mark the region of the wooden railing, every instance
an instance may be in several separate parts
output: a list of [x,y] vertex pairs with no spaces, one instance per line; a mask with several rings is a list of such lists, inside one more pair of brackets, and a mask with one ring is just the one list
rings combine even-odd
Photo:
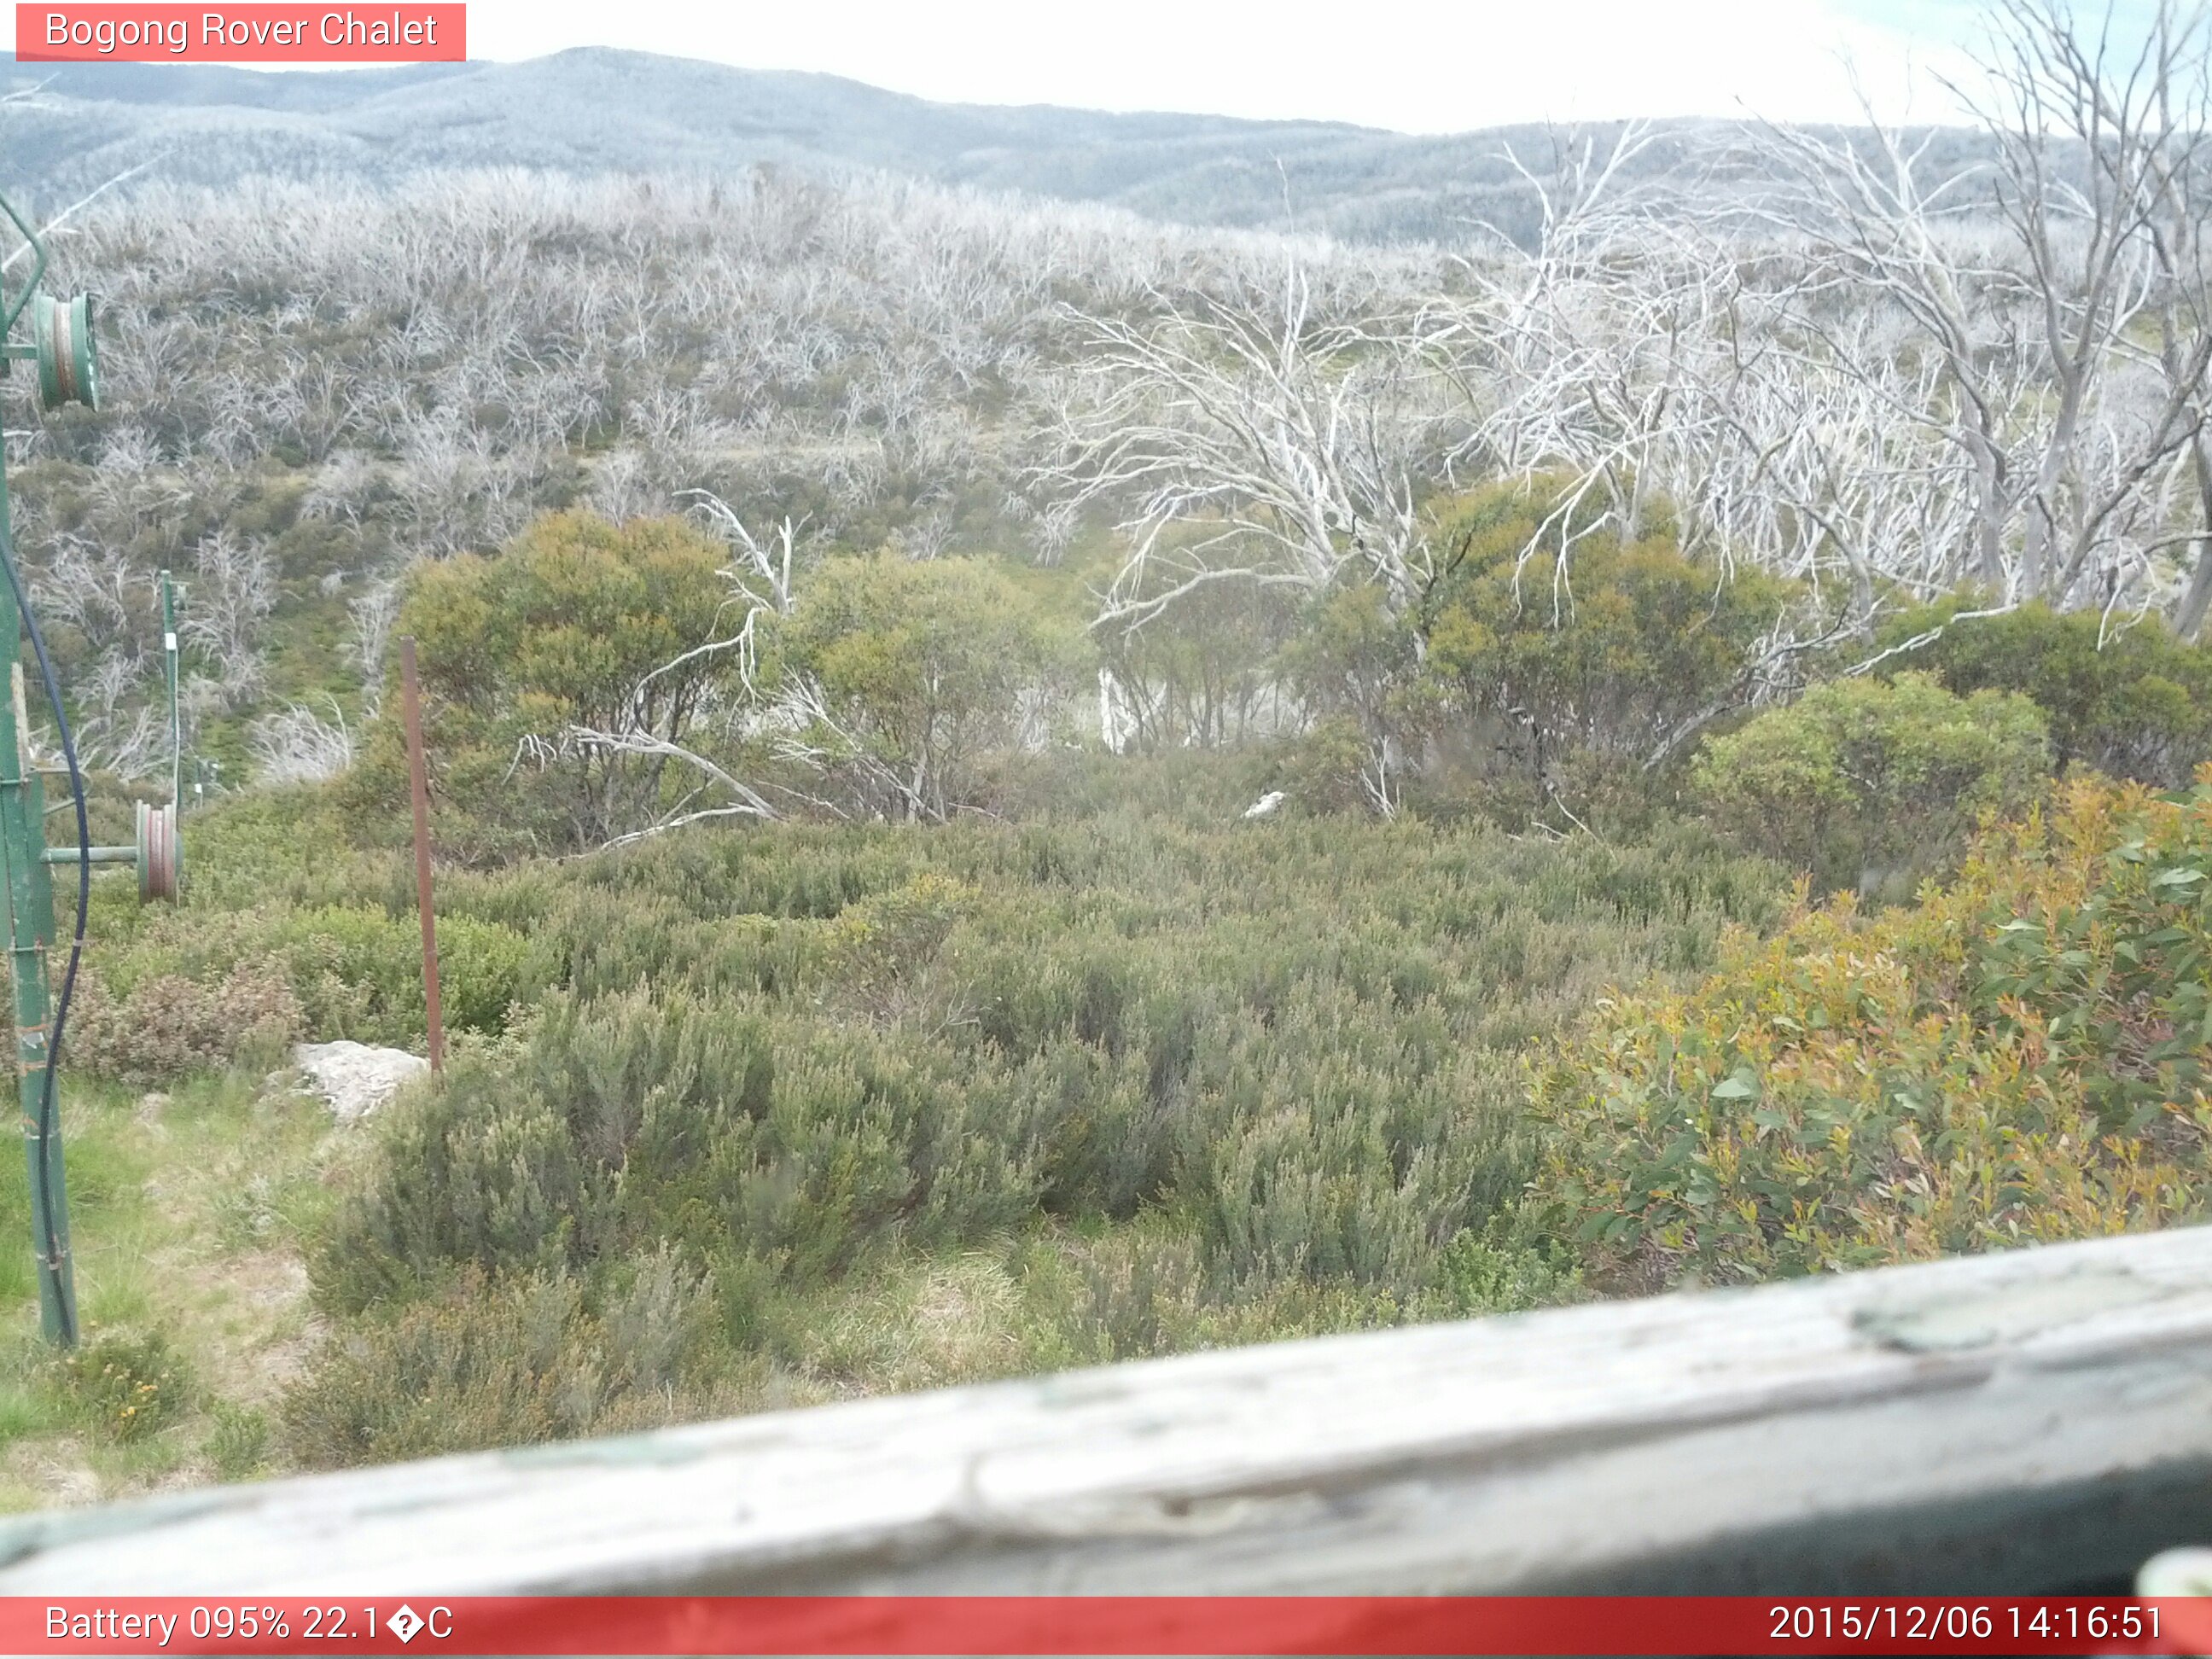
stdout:
[[2038,1591],[2124,1586],[2141,1560],[2166,1546],[2212,1540],[2212,1231],[2194,1229],[1731,1291],[1713,1291],[1220,1352],[733,1420],[622,1439],[519,1449],[20,1517],[0,1527],[0,1592],[974,1591],[977,1592]]

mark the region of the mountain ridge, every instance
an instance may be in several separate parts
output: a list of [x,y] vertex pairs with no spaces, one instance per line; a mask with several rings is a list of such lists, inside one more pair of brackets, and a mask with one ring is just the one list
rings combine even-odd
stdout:
[[514,64],[426,64],[361,70],[270,71],[159,64],[30,64],[0,55],[0,92],[40,88],[36,98],[0,107],[0,147],[12,179],[40,197],[66,198],[159,155],[158,176],[191,184],[223,185],[249,174],[367,176],[391,181],[429,168],[516,166],[574,172],[722,172],[774,162],[830,171],[867,169],[960,185],[1121,206],[1150,217],[1205,225],[1326,232],[1352,240],[1390,242],[1437,237],[1474,218],[1492,219],[1524,190],[1504,149],[1545,142],[1540,127],[1492,127],[1437,138],[1325,121],[1258,121],[1218,115],[941,103],[815,71],[759,70],[611,48],[583,47]]

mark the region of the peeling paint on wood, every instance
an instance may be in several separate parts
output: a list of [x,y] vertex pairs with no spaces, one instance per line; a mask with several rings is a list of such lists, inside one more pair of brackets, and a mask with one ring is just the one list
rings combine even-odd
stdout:
[[2158,1548],[2212,1539],[2212,1231],[2195,1229],[1899,1269],[1206,1354],[999,1385],[754,1417],[613,1441],[522,1449],[20,1518],[0,1525],[0,1593],[707,1591],[1151,1592],[1495,1592],[1551,1589],[2024,1591],[2124,1584]]

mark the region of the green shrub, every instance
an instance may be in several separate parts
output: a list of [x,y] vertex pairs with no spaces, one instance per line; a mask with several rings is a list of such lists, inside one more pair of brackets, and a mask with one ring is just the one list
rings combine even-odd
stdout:
[[1376,793],[1383,782],[1376,750],[1356,718],[1344,714],[1324,716],[1297,738],[1275,745],[1276,765],[1271,779],[1300,810],[1339,814],[1370,811],[1377,806]]
[[661,1259],[643,1264],[630,1291],[598,1314],[587,1307],[578,1282],[561,1273],[493,1282],[473,1272],[457,1276],[442,1292],[333,1334],[310,1373],[288,1393],[282,1408],[284,1435],[292,1456],[307,1468],[337,1468],[651,1426],[702,1413],[715,1397],[709,1390],[688,1400],[686,1385],[711,1297],[709,1286]]
[[1423,678],[1423,641],[1416,617],[1392,611],[1380,586],[1364,585],[1339,590],[1307,607],[1300,631],[1284,645],[1279,658],[1289,681],[1306,708],[1320,717],[1315,730],[1297,745],[1301,775],[1289,781],[1300,804],[1322,810],[1395,806],[1401,775],[1420,751],[1437,714],[1435,685]]
[[1861,918],[1849,902],[1803,914],[1771,941],[1734,940],[1722,969],[1693,992],[1616,996],[1541,1068],[1536,1102],[1555,1133],[1545,1155],[1538,1209],[1608,1289],[1650,1288],[1687,1275],[1732,1280],[1844,1268],[2166,1224],[2200,1216],[2212,1152],[2212,784],[2175,801],[2089,779],[2062,785],[2052,812],[1987,832],[1950,886],[1927,889],[1922,905]]
[[258,1408],[217,1401],[213,1412],[214,1421],[206,1443],[206,1453],[222,1480],[234,1482],[249,1479],[265,1470],[272,1448],[271,1425],[266,1414]]
[[1277,652],[1300,636],[1304,619],[1282,591],[1224,581],[1201,585],[1162,611],[1139,623],[1105,627],[1094,633],[1102,665],[1111,671],[1131,726],[1128,744],[1146,753],[1166,753],[1184,746],[1218,750],[1273,733],[1279,672]]
[[1755,647],[1802,596],[1794,586],[1747,569],[1726,574],[1685,556],[1664,534],[1624,545],[1607,532],[1564,525],[1556,533],[1577,536],[1565,562],[1549,543],[1528,554],[1547,504],[1502,490],[1475,498],[1441,526],[1439,538],[1457,554],[1421,609],[1427,649],[1423,673],[1448,720],[1437,728],[1443,756],[1481,775],[1516,775],[1555,789],[1577,752],[1603,756],[1611,770],[1639,769],[1711,718],[1748,701]]
[[1451,1240],[1443,1254],[1443,1289],[1450,1312],[1463,1316],[1482,1316],[1528,1310],[1577,1300],[1583,1294],[1583,1273],[1572,1250],[1531,1234],[1522,1218],[1500,1209],[1482,1227],[1466,1229]]
[[[332,1334],[286,1411],[285,1444],[319,1463],[611,1427],[650,1408],[688,1416],[717,1400],[923,1382],[1536,1304],[1577,1293],[1571,1269],[1502,1225],[1540,1165],[1520,1053],[1580,1014],[1607,984],[1708,970],[1729,921],[1764,925],[1780,913],[1782,872],[1683,823],[1634,846],[1519,840],[1483,825],[1292,816],[1242,823],[1244,785],[1179,757],[1121,759],[1144,805],[1006,824],[972,817],[935,827],[783,823],[736,834],[702,826],[595,856],[441,878],[443,906],[526,943],[511,1030],[455,1047],[442,1079],[380,1113],[307,1246],[317,1306]],[[371,913],[404,942],[412,918],[376,896],[405,879],[371,862],[301,889],[319,907]],[[576,1393],[628,1352],[688,1353],[672,1395]],[[574,1300],[551,1347],[522,1345],[520,1308],[558,1283]],[[700,1289],[673,1299],[638,1287],[651,1262]],[[255,909],[216,916],[245,939],[270,925]],[[410,1389],[441,1401],[453,1428],[402,1402]]]
[[[379,904],[256,905],[227,911],[191,907],[134,921],[131,934],[105,943],[100,957],[98,1006],[114,1003],[119,1037],[128,1049],[174,1023],[163,1016],[170,1003],[222,1018],[222,985],[239,981],[238,1012],[229,1023],[263,1016],[266,998],[290,998],[289,1034],[410,1046],[419,1044],[426,1030],[419,924],[410,908],[398,914]],[[443,1009],[448,1028],[495,1033],[503,1027],[512,1005],[557,969],[515,927],[450,909],[439,919]],[[156,1003],[142,1011],[145,1036],[133,1036],[131,1009],[150,994]],[[218,1043],[188,1063],[219,1063],[230,1054]]]
[[[706,653],[664,674],[652,672],[735,627],[724,550],[678,519],[636,520],[617,526],[580,510],[540,518],[491,558],[470,556],[412,565],[397,631],[416,635],[426,703],[426,743],[440,803],[439,836],[468,857],[593,844],[658,817],[666,789],[690,787],[693,778],[672,778],[665,756],[617,756],[562,741],[571,726],[616,732],[636,725],[678,743],[738,672],[732,653]],[[388,690],[345,793],[358,809],[404,833],[407,776],[396,688]]]
[[921,562],[879,555],[828,561],[813,574],[793,615],[780,631],[782,662],[820,687],[819,715],[805,735],[842,789],[863,811],[896,820],[941,819],[956,807],[977,802],[987,760],[1018,743],[1024,694],[1055,679],[1073,643],[1012,577],[989,562],[963,557]]
[[972,908],[978,896],[975,888],[935,872],[924,872],[896,888],[872,895],[843,908],[829,932],[832,945],[852,972],[870,981],[892,981],[910,976],[941,948],[963,913]]
[[1763,713],[1737,732],[1708,741],[1693,764],[1693,790],[1711,822],[1738,842],[1808,872],[1822,890],[1850,886],[1864,894],[1902,897],[1914,879],[1954,858],[1982,815],[2020,810],[2048,777],[2049,753],[2045,719],[2033,703],[2018,694],[1985,690],[1956,697],[1925,675],[1906,673],[1890,680],[1845,679],[1816,687],[1793,704]]
[[[1542,846],[1480,827],[1306,818],[1194,826],[1115,815],[1016,826],[971,822],[931,829],[781,825],[760,834],[684,833],[586,860],[456,878],[452,902],[524,936],[560,981],[507,1036],[455,1049],[441,1083],[393,1104],[309,1254],[319,1307],[341,1335],[379,1333],[368,1358],[335,1345],[316,1365],[348,1375],[346,1398],[462,1341],[459,1311],[409,1313],[473,1273],[490,1293],[558,1279],[601,1321],[638,1263],[660,1254],[714,1285],[709,1346],[804,1371],[833,1316],[852,1365],[898,1346],[831,1311],[922,1261],[1070,1229],[1106,1235],[1042,1268],[1006,1364],[1117,1354],[1506,1304],[1571,1290],[1514,1251],[1488,1267],[1489,1243],[1454,1243],[1512,1206],[1536,1165],[1516,1051],[1583,1008],[1607,981],[1708,967],[1725,922],[1774,915],[1779,872],[1683,825],[1648,847]],[[487,1419],[568,1433],[581,1419],[543,1410],[538,1374],[453,1360],[452,1387],[488,1389]],[[328,1431],[337,1446],[423,1444],[423,1429]],[[1130,1255],[1117,1241],[1130,1228],[1175,1246]]]
[[[425,1021],[419,920],[410,913],[395,915],[385,910],[333,906],[282,915],[272,928],[270,947],[285,963],[319,1035],[375,1042],[407,1043],[421,1040]],[[439,917],[437,938],[443,1016],[448,1027],[490,1033],[499,1031],[522,988],[531,951],[527,939],[514,929],[465,915],[447,914]]]
[[69,1058],[94,1075],[140,1086],[165,1083],[194,1071],[222,1068],[248,1059],[273,1064],[306,1024],[302,1006],[285,978],[270,964],[239,963],[217,981],[204,983],[168,973],[143,981],[121,999],[107,993],[96,972],[81,973],[65,1035]]
[[2212,756],[2212,650],[2178,640],[2160,620],[2150,617],[2115,625],[2094,611],[2058,613],[2039,600],[1995,617],[1949,620],[1956,603],[1907,613],[1884,632],[1883,643],[1894,645],[1942,627],[1936,641],[1891,661],[1898,666],[1924,669],[1961,696],[1982,690],[2013,690],[2033,699],[2048,718],[2054,760],[2059,769],[2084,765],[2109,775],[2172,787],[2186,784],[2195,767]]
[[93,1335],[81,1346],[64,1352],[54,1361],[61,1382],[75,1407],[91,1426],[119,1441],[132,1442],[148,1437],[179,1417],[191,1405],[190,1381],[183,1365],[161,1332],[106,1332]]
[[1001,1111],[1003,1091],[936,1052],[859,1033],[781,1030],[751,1008],[708,1007],[681,994],[636,994],[586,1005],[559,999],[544,1007],[509,1065],[489,1054],[453,1065],[443,1086],[391,1115],[376,1184],[348,1209],[319,1267],[320,1284],[343,1305],[362,1307],[464,1262],[506,1272],[595,1269],[672,1239],[704,1261],[731,1251],[781,1264],[781,1272],[806,1279],[831,1275],[900,1237],[930,1245],[953,1245],[1016,1222],[1034,1202],[1020,1127]]

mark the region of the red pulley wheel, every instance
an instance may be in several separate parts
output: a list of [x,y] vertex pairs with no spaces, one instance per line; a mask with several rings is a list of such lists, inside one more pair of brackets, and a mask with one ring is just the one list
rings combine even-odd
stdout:
[[155,805],[140,801],[136,811],[137,858],[141,901],[176,900],[180,890],[180,855],[174,805]]

